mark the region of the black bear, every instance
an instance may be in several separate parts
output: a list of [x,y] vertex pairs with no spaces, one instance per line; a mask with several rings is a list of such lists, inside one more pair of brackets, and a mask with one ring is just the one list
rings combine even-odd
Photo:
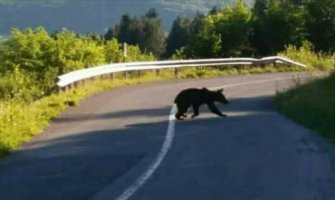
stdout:
[[227,116],[226,115],[221,113],[214,103],[216,101],[226,104],[228,103],[223,93],[223,89],[220,89],[216,91],[211,91],[206,88],[199,89],[195,88],[191,88],[181,91],[176,97],[174,103],[177,105],[178,111],[175,116],[177,120],[181,120],[184,119],[180,117],[187,117],[186,113],[188,109],[192,104],[194,112],[192,116],[192,118],[199,115],[199,107],[203,104],[207,104],[211,112],[223,117]]

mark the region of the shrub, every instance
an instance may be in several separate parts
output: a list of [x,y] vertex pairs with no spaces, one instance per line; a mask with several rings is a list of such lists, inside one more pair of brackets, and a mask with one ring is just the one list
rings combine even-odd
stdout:
[[35,97],[39,97],[43,95],[43,90],[40,88],[38,83],[33,75],[28,75],[18,68],[15,68],[13,72],[7,72],[4,76],[0,77],[0,99],[8,100],[11,99],[18,99],[28,101],[32,101]]
[[298,48],[292,45],[289,45],[286,49],[286,50],[278,54],[281,56],[287,57],[296,61],[298,61],[308,66],[310,70],[326,70],[324,71],[334,70],[335,62],[335,54],[333,55],[326,54],[321,52],[322,53],[316,53],[313,49],[313,47],[311,43],[307,41],[304,41],[302,47]]

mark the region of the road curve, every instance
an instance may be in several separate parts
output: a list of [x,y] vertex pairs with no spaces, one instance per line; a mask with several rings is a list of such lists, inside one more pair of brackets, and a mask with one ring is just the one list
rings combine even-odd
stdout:
[[335,159],[334,148],[328,144],[314,132],[300,126],[275,112],[272,100],[276,91],[290,86],[295,81],[289,78],[297,75],[290,73],[271,74],[227,77],[223,78],[165,81],[120,88],[92,96],[82,101],[80,105],[69,109],[56,119],[43,133],[11,155],[0,161],[0,200],[9,200],[34,199],[39,200],[116,199],[142,176],[157,158],[157,154],[161,151],[166,138],[171,107],[175,96],[180,90],[190,87],[225,87],[225,94],[231,103],[219,108],[229,117],[220,118],[210,113],[205,106],[200,109],[200,115],[197,119],[176,122],[173,129],[174,137],[163,159],[148,178],[129,196],[124,199],[139,200],[231,199],[238,200],[335,200]]

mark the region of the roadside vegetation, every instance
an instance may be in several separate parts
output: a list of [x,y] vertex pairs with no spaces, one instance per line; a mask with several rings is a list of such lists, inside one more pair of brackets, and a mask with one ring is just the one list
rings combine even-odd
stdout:
[[305,126],[320,133],[323,136],[333,142],[335,142],[335,108],[334,104],[335,100],[335,73],[326,78],[315,80],[306,84],[297,86],[283,93],[278,94],[276,98],[276,105],[278,110],[292,119]]
[[283,114],[306,127],[316,131],[329,140],[335,143],[335,108],[334,104],[335,100],[335,54],[319,53],[315,53],[310,43],[305,43],[302,47],[298,48],[290,45],[284,52],[280,53],[280,55],[286,56],[292,59],[301,61],[309,67],[305,71],[316,72],[324,72],[329,75],[329,76],[313,80],[309,82],[301,81],[297,80],[296,85],[287,91],[282,91],[277,94],[275,102],[277,110]]
[[[13,29],[11,35],[0,43],[0,157],[4,156],[40,132],[58,115],[69,105],[78,104],[83,97],[115,87],[165,79],[171,79],[175,78],[173,70],[161,70],[158,76],[155,71],[129,73],[126,79],[123,73],[116,74],[114,79],[100,79],[87,81],[85,85],[65,92],[57,93],[55,84],[57,76],[75,70],[95,66],[100,64],[136,61],[147,61],[161,59],[181,59],[227,57],[260,57],[268,55],[281,55],[308,65],[306,69],[294,66],[272,65],[265,66],[214,67],[208,67],[186,68],[179,71],[178,78],[196,78],[267,72],[294,71],[333,71],[335,64],[335,33],[330,31],[335,30],[335,4],[331,1],[325,0],[328,4],[313,0],[308,1],[256,0],[253,9],[249,8],[243,0],[238,0],[236,4],[220,9],[214,8],[206,15],[199,14],[193,18],[177,17],[166,39],[157,12],[152,9],[142,17],[123,16],[118,24],[113,27],[104,35],[99,35],[90,33],[83,35],[64,29],[50,34],[42,27],[34,29],[29,28],[24,30]],[[296,119],[300,118],[302,110],[308,112],[308,108],[321,110],[309,113],[328,115],[325,121],[332,122],[331,108],[323,114],[322,94],[315,93],[315,98],[300,104],[307,94],[316,88],[323,87],[328,93],[333,85],[333,77],[322,82],[315,82],[316,86],[302,86],[302,89],[294,89],[278,95],[277,102],[278,108],[284,113]],[[335,128],[330,125],[324,126],[319,124],[315,129],[328,136]],[[312,30],[328,27],[324,34],[317,36]],[[128,43],[126,58],[123,51],[122,43]],[[305,117],[305,121],[300,123],[308,125],[313,119]],[[320,22],[319,18],[327,16],[327,21]],[[321,8],[334,11],[325,13]],[[303,108],[294,106],[298,104],[307,106]],[[313,103],[319,105],[319,108],[313,107]],[[332,99],[326,99],[325,105]],[[332,96],[324,93],[327,98]],[[309,91],[304,93],[299,91]]]

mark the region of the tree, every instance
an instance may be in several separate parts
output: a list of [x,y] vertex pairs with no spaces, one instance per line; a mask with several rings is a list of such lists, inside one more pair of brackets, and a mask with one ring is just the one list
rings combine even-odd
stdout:
[[187,57],[200,58],[204,58],[219,57],[222,50],[222,46],[221,35],[211,30],[211,28],[204,28],[197,34],[193,37],[191,42],[188,44],[184,50],[184,54],[185,53]]
[[191,27],[191,20],[188,18],[177,17],[175,21],[173,23],[171,30],[167,39],[166,54],[167,57],[169,57],[173,54],[174,54],[176,50],[187,45],[191,36],[191,31],[190,33]]
[[335,52],[335,0],[307,0],[306,5],[308,12],[307,28],[309,33],[308,40],[312,42],[316,50],[328,52]]
[[188,56],[205,57],[225,57],[238,56],[243,55],[250,51],[248,42],[249,36],[251,32],[251,26],[250,22],[251,16],[251,12],[248,8],[243,0],[239,0],[235,5],[231,6],[227,6],[222,10],[218,13],[209,15],[203,18],[201,24],[199,33],[195,36],[187,46],[185,50],[186,53],[191,54]]
[[136,17],[132,17],[127,14],[126,14],[122,16],[122,17],[119,25],[115,27],[117,38],[121,43],[125,43],[123,42],[133,45],[138,44],[140,39],[140,34],[142,34],[143,26],[143,24],[141,20]]
[[197,12],[197,13],[193,19],[192,20],[190,27],[190,33],[195,34],[199,33],[203,24],[203,20],[205,17],[206,16],[199,12]]
[[54,57],[55,49],[55,43],[51,37],[48,34],[44,28],[40,27],[35,30],[29,28],[22,31],[16,28],[12,30],[11,35],[1,46],[0,51],[0,61],[2,69],[2,72],[8,71],[12,71],[17,67],[21,70],[38,74],[41,79],[44,73],[48,70],[49,67],[55,67]]
[[[149,11],[146,15],[142,17],[143,28],[140,34],[140,39],[138,45],[139,43],[140,49],[144,52],[149,52],[153,53],[156,57],[159,57],[164,53],[165,49],[165,44],[166,38],[161,22],[158,18],[153,18],[151,14],[149,14],[153,11]],[[148,17],[148,15],[150,16],[152,17]]]
[[158,16],[158,15],[155,9],[151,8],[145,15],[145,17],[150,18],[157,18]]
[[[88,34],[81,36],[74,32],[65,29],[53,33],[52,37],[48,34],[44,28],[40,27],[36,29],[29,28],[22,31],[18,29],[13,29],[10,37],[0,44],[0,76],[2,76],[0,90],[0,98],[7,96],[12,97],[18,97],[25,100],[33,100],[51,92],[55,86],[55,80],[57,75],[87,67],[91,67],[108,62],[118,62],[123,61],[122,49],[120,43],[114,38],[109,41],[103,41],[97,34]],[[143,54],[138,46],[129,45],[127,60],[131,61],[154,60],[153,54]]]
[[254,4],[253,10],[252,11],[254,16],[260,17],[264,17],[265,13],[266,6],[267,2],[267,0],[256,0]]
[[110,29],[109,27],[107,31],[104,35],[104,39],[107,40],[112,40],[112,39],[117,37],[117,33],[115,32],[118,32],[114,30],[115,27],[112,28],[111,26]]
[[118,39],[122,43],[127,43],[131,45],[139,45],[140,49],[145,52],[152,52],[157,58],[164,52],[165,46],[165,34],[161,22],[158,18],[158,16],[155,9],[150,9],[144,16],[140,17],[132,17],[127,14],[123,15],[121,19],[119,24],[109,29],[105,35],[105,39],[109,40],[114,37]]
[[306,24],[306,10],[304,6],[302,6],[300,2],[296,1],[296,2],[285,0],[257,0],[255,4],[253,11],[253,29],[254,27],[253,35],[251,40],[253,45],[257,50],[258,54],[263,55],[273,54],[283,50],[287,45],[292,44],[297,46],[301,46],[303,41],[306,40],[307,35]]
[[83,68],[87,67],[91,67],[96,65],[105,63],[105,58],[104,49],[99,42],[94,40],[89,37],[78,37],[77,34],[71,31],[64,29],[56,35],[56,51],[55,53],[57,66],[59,67],[59,73],[64,73]]
[[121,62],[123,61],[123,52],[119,43],[116,38],[112,38],[112,39],[107,41],[104,46],[104,50],[107,64],[108,63]]
[[233,6],[228,6],[223,9],[219,14],[213,16],[215,22],[217,20],[215,27],[217,32],[221,34],[222,45],[222,49],[221,56],[227,57],[234,56],[238,56],[246,54],[250,51],[249,42],[248,40],[251,33],[251,18],[252,14],[250,10],[247,6],[244,0],[240,0]]
[[[13,29],[9,38],[0,45],[0,65],[1,67],[0,72],[1,76],[6,74],[11,80],[16,82],[15,88],[12,88],[15,95],[22,93],[16,91],[23,91],[30,90],[30,94],[23,94],[22,98],[26,99],[28,97],[28,99],[39,97],[45,93],[50,91],[54,85],[55,79],[59,71],[57,63],[57,56],[56,41],[50,37],[44,28],[40,27],[34,30],[30,28],[28,28],[22,31],[18,29]],[[9,79],[8,85],[4,86],[11,88]],[[26,82],[23,84],[19,83],[22,81]],[[21,73],[24,77],[21,77]],[[28,84],[25,87],[24,84]]]
[[218,13],[219,11],[220,13],[220,9],[216,6],[213,6],[211,10],[210,10],[208,14],[210,15],[214,15]]

